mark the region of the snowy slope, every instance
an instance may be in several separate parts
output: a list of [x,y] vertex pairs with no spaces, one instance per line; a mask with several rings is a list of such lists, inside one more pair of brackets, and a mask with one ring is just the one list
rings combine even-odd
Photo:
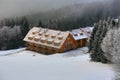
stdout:
[[20,53],[20,52],[25,50],[25,48],[21,48],[19,49],[7,50],[0,51],[0,56],[11,55],[11,54]]
[[[48,56],[39,54],[35,52],[29,51],[23,50],[25,49],[20,49],[16,51],[16,54],[14,54],[6,56],[0,56],[0,80],[112,80],[113,76],[114,73],[113,73],[111,65],[102,64],[102,63],[89,62],[89,55],[87,54],[83,54],[81,53],[85,52],[86,48],[82,49],[80,49],[68,52],[61,54],[50,55]],[[2,53],[0,51],[0,54],[4,53],[6,53],[6,51],[2,51]],[[8,52],[9,54],[9,51]],[[20,52],[17,52],[18,51]],[[33,56],[34,55],[36,56]]]

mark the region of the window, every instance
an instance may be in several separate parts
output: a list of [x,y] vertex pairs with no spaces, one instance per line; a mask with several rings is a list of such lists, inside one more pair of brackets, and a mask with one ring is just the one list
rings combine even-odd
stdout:
[[78,34],[76,33],[74,33],[74,36],[78,36]]
[[80,34],[81,35],[83,35],[82,31]]
[[49,33],[47,33],[46,32],[45,37],[48,37],[49,35]]
[[41,32],[37,33],[41,36],[43,33]]
[[54,51],[57,52],[59,50],[55,48],[54,47]]
[[62,40],[63,38],[62,34],[61,36],[60,34],[58,37],[59,40]]
[[47,39],[45,38],[41,38],[41,42],[44,43],[45,43]]
[[39,36],[35,36],[34,40],[37,41],[41,40],[40,39],[40,37]]
[[70,41],[71,46],[72,45],[72,41]]
[[44,48],[46,47],[42,45],[41,47]]
[[53,39],[48,39],[47,42],[48,44],[52,44],[53,43]]
[[68,37],[68,40],[70,40],[70,37]]
[[59,46],[61,42],[60,40],[56,40],[55,42],[54,40],[54,45],[57,46]]
[[70,42],[66,42],[65,46],[68,47],[72,44]]
[[39,47],[38,43],[37,45],[36,43],[36,47]]
[[54,34],[52,34],[51,37],[54,38],[57,36]]
[[71,47],[74,49],[76,49],[76,46],[74,45]]
[[32,32],[33,35],[37,33],[37,31],[35,30],[33,31]]
[[27,37],[29,38],[27,39],[32,40],[34,37],[34,35],[31,35]]

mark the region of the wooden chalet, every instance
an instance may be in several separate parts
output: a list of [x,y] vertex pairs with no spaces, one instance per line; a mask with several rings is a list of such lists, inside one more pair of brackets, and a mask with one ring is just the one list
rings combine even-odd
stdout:
[[33,27],[28,33],[24,39],[25,43],[26,46],[28,50],[31,50],[39,52],[45,54],[50,54],[59,53],[75,49],[81,47],[86,46],[88,38],[89,37],[91,32],[89,31],[88,30],[88,29],[83,28],[70,31],[62,31],[49,29],[43,28]]
[[78,48],[83,47],[88,45],[88,39],[90,38],[93,27],[85,27],[87,28],[82,28],[73,30],[70,32],[73,36],[74,38],[77,42],[77,46]]
[[35,51],[42,53],[47,54],[59,53],[67,51],[74,49],[78,48],[76,47],[77,43],[74,39],[72,35],[71,35],[69,31],[64,31],[66,32],[62,31],[52,30],[51,29],[39,28],[35,27],[31,29],[28,33],[24,39],[25,43],[26,43],[27,49]]

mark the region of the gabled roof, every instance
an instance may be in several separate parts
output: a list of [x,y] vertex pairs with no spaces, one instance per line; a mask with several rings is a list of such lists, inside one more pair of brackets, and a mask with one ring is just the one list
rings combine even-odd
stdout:
[[75,40],[78,40],[88,38],[90,37],[93,27],[87,27],[85,28],[75,29],[70,32],[73,36]]
[[68,30],[67,32],[55,30],[42,28],[34,27],[28,32],[28,33],[24,39],[24,41],[33,43],[42,45],[43,46],[52,47],[57,48],[61,48],[61,47],[68,36],[69,34]]

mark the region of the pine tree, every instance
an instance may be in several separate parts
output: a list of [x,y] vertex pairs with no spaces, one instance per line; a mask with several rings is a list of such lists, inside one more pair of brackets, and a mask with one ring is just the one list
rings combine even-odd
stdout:
[[111,51],[112,53],[114,45],[113,42],[115,41],[113,41],[115,38],[115,30],[117,29],[112,29],[108,31],[106,37],[104,38],[102,42],[101,47],[105,54],[104,54],[107,59],[112,62],[112,56]]
[[39,27],[43,27],[42,21],[39,19],[37,27],[38,26]]
[[27,34],[29,30],[29,26],[28,21],[26,17],[23,17],[21,20],[20,24],[21,26],[21,32],[23,37],[27,35],[25,34]]
[[[113,23],[114,19],[109,20],[111,19],[109,18],[106,20],[101,21],[101,20],[97,23],[98,25],[97,29],[96,26],[93,30],[93,34],[91,34],[90,42],[89,49],[90,54],[91,52],[90,57],[91,55],[91,60],[105,63],[110,62],[105,56],[104,54],[105,54],[102,49],[101,46],[102,41],[106,35],[107,31],[112,27],[110,26],[116,25],[116,23]],[[94,31],[96,27],[96,32],[94,32]]]
[[95,40],[95,36],[98,26],[98,24],[96,22],[94,25],[94,28],[91,34],[91,37],[90,38],[88,47],[89,51],[87,52],[91,52],[92,49],[94,44],[93,45],[94,38]]
[[117,27],[119,26],[115,27],[108,31],[107,35],[106,36],[103,40],[102,44],[101,45],[102,49],[105,53],[106,58],[111,61],[111,62],[115,64],[114,69],[116,71],[115,78],[114,80],[120,80],[120,25],[118,29]]
[[90,60],[101,62],[99,61],[106,62],[105,60],[106,60],[102,54],[101,52],[102,52],[100,48],[100,46],[101,34],[103,30],[103,25],[101,25],[102,23],[102,21],[99,21],[99,23],[97,31],[95,36],[95,40],[92,42],[94,43],[91,53],[93,54],[90,55],[92,59]]

